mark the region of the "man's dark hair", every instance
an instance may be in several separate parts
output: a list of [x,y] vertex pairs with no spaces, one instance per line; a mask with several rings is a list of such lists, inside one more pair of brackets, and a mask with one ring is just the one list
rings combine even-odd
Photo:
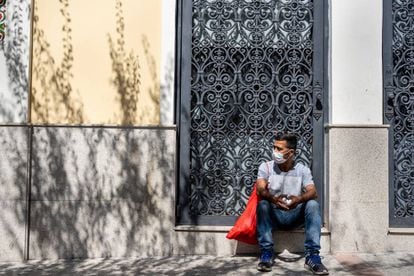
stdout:
[[275,136],[275,140],[280,141],[286,141],[287,143],[287,147],[296,151],[297,145],[297,138],[295,134],[291,133],[277,133]]

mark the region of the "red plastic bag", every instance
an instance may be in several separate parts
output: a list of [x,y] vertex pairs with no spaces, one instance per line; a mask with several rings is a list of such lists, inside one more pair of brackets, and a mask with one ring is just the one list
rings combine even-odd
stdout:
[[226,238],[231,239],[236,239],[236,240],[250,244],[257,244],[256,227],[257,224],[256,219],[256,211],[259,198],[256,192],[256,186],[255,184],[252,193],[248,201],[245,209],[241,215],[236,222],[232,229],[227,234]]

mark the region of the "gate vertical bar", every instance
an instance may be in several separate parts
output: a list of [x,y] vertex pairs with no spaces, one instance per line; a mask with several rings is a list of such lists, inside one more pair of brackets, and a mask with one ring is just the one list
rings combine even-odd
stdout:
[[192,28],[192,1],[184,0],[178,0],[178,13],[181,18],[177,18],[180,24],[177,24],[181,31],[179,39],[180,41],[178,49],[177,64],[180,77],[177,87],[179,96],[177,111],[178,112],[177,116],[179,124],[177,141],[179,141],[179,146],[178,150],[179,154],[177,157],[179,171],[178,176],[178,201],[176,213],[179,217],[179,221],[184,224],[188,224],[192,222],[189,210],[189,198],[190,194],[189,189],[190,159],[190,131],[189,127],[191,123],[191,58],[182,58],[187,55],[191,55]]
[[389,224],[393,224],[394,202],[394,167],[393,154],[394,156],[393,137],[394,133],[392,128],[393,122],[394,112],[392,96],[394,92],[393,81],[393,60],[392,41],[393,31],[392,8],[392,0],[383,0],[383,49],[382,47],[383,55],[383,63],[384,67],[383,72],[383,116],[384,124],[390,124],[388,139],[389,161],[388,159],[389,167]]
[[321,205],[322,210],[324,210],[324,129],[324,107],[326,106],[324,94],[324,57],[325,53],[324,48],[324,0],[314,0],[314,4],[313,47],[314,54],[313,55],[313,101],[313,140],[312,147],[313,156],[312,171],[314,178],[315,185],[317,186],[318,197]]

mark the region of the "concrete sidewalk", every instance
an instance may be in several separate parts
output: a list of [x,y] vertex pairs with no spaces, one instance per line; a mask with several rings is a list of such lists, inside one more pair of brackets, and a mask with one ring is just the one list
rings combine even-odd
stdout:
[[[0,263],[0,275],[207,275],[239,275],[312,275],[303,268],[304,258],[289,262],[283,261],[277,258],[272,273],[261,273],[256,271],[257,257],[251,256],[218,257],[206,256],[173,256],[175,257],[132,259],[109,259],[65,260],[30,261],[23,263]],[[366,254],[355,254],[323,255],[323,261],[330,271],[330,275],[405,275],[410,276],[414,275],[414,252],[408,253]]]

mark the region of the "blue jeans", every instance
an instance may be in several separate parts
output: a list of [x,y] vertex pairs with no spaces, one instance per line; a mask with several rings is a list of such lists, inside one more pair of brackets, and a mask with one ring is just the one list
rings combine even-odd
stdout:
[[257,210],[257,235],[259,246],[262,252],[265,250],[273,250],[273,243],[272,230],[287,230],[297,228],[304,225],[305,227],[305,241],[304,245],[305,249],[305,255],[319,253],[320,247],[321,225],[321,216],[319,204],[316,200],[310,200],[305,203],[298,205],[294,210],[285,211],[277,208],[267,200],[262,200],[258,203]]

